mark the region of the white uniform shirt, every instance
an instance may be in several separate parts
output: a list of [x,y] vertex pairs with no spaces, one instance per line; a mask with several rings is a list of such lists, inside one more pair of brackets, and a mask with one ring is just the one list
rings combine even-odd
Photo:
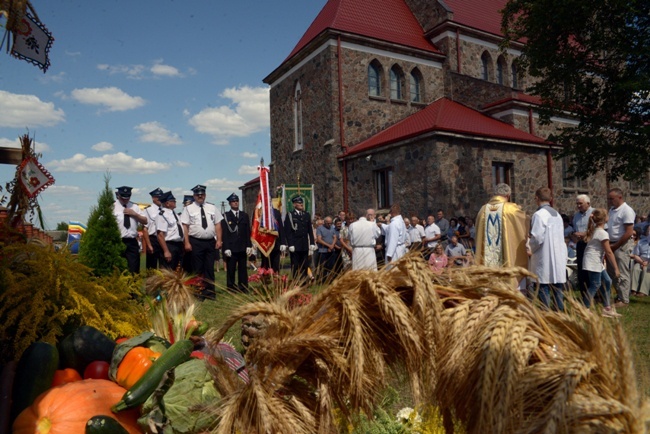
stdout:
[[[435,223],[431,223],[433,224],[427,226],[424,230],[425,238],[429,239],[434,237],[437,235],[441,234],[441,230],[440,229]],[[427,247],[430,248],[434,248],[438,243],[438,241],[431,241],[427,243]]]
[[531,219],[531,229],[529,242],[532,255],[530,259],[530,270],[537,275],[541,284],[564,284],[566,281],[567,247],[564,240],[564,225],[561,215],[555,210],[549,206],[545,205],[540,207],[533,215]]
[[216,239],[215,225],[220,223],[223,218],[221,214],[213,204],[204,202],[203,207],[207,221],[207,228],[202,228],[201,207],[197,203],[193,203],[184,208],[180,219],[182,224],[185,224],[189,226],[189,236],[201,239]]
[[125,228],[124,225],[125,214],[124,213],[124,209],[127,208],[134,210],[138,214],[145,217],[145,213],[139,208],[139,206],[130,201],[124,206],[118,201],[120,200],[115,200],[113,207],[113,214],[116,218],[121,235],[122,238],[137,238],[138,231],[137,230],[139,222],[134,218],[130,216],[130,228]]
[[617,208],[610,208],[609,213],[608,232],[610,239],[610,243],[615,243],[625,234],[625,224],[634,224],[635,217],[635,213],[631,207],[625,203],[624,203]]
[[157,232],[155,221],[160,213],[161,208],[157,205],[153,204],[144,210],[146,216],[148,221],[145,226],[148,230],[148,234],[151,236],[156,236]]
[[156,225],[157,231],[165,233],[165,241],[182,241],[183,237],[182,228],[180,233],[179,230],[180,221],[177,222],[176,218],[178,218],[173,210],[166,208],[164,208],[163,214],[157,216],[156,221]]

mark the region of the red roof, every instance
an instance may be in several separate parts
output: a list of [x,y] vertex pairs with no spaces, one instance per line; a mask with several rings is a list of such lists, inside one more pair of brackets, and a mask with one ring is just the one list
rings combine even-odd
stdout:
[[346,155],[355,154],[434,131],[455,133],[484,138],[490,138],[538,144],[548,144],[544,139],[520,130],[509,124],[500,121],[446,98],[440,98],[420,111],[408,117],[362,142],[350,148]]
[[453,11],[453,22],[457,23],[496,35],[502,36],[501,25],[502,16],[500,11],[505,7],[507,0],[444,0],[445,4]]
[[435,53],[441,53],[430,41],[425,38],[423,30],[404,0],[329,0],[287,58],[291,58],[301,50],[310,42],[327,29],[337,30]]

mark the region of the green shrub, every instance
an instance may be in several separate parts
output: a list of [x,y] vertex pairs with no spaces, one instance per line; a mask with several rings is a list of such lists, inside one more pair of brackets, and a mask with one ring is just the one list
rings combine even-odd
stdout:
[[113,208],[115,197],[109,186],[110,176],[105,175],[105,186],[99,196],[97,206],[91,209],[86,231],[81,239],[79,247],[79,260],[93,270],[94,275],[103,276],[112,274],[115,269],[122,271],[127,269],[127,261],[122,255],[125,250],[125,246],[122,241],[117,222],[113,214]]

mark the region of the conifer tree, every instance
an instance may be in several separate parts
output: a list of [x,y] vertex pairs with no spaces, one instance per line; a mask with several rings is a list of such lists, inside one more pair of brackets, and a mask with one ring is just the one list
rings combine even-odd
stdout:
[[92,269],[94,274],[98,276],[109,275],[117,268],[120,272],[126,270],[127,266],[126,260],[122,255],[126,246],[123,244],[117,222],[113,214],[114,195],[109,186],[110,175],[106,174],[104,188],[99,196],[97,205],[91,209],[86,231],[82,237],[79,249],[79,261]]

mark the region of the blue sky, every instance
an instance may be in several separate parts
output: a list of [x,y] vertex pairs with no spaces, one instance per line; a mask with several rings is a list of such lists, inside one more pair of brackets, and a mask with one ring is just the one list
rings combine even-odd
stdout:
[[[4,49],[0,52],[0,146],[19,146],[17,138],[27,132],[36,138],[36,152],[43,152],[40,161],[57,181],[39,197],[47,229],[53,229],[59,221],[77,220],[84,223],[103,186],[104,173],[111,171],[111,188],[127,185],[134,187],[132,201],[150,202],[148,192],[157,187],[173,191],[178,197],[197,184],[207,184],[208,201],[218,204],[247,181],[257,176],[256,168],[261,158],[270,163],[269,103],[267,86],[261,81],[285,59],[327,0],[228,1],[178,0],[107,0],[102,2],[75,0],[52,1],[32,0],[33,5],[39,17],[55,38],[50,54],[51,65],[46,74],[27,62],[10,57]],[[15,166],[0,165],[0,181],[3,185],[14,177]]]

